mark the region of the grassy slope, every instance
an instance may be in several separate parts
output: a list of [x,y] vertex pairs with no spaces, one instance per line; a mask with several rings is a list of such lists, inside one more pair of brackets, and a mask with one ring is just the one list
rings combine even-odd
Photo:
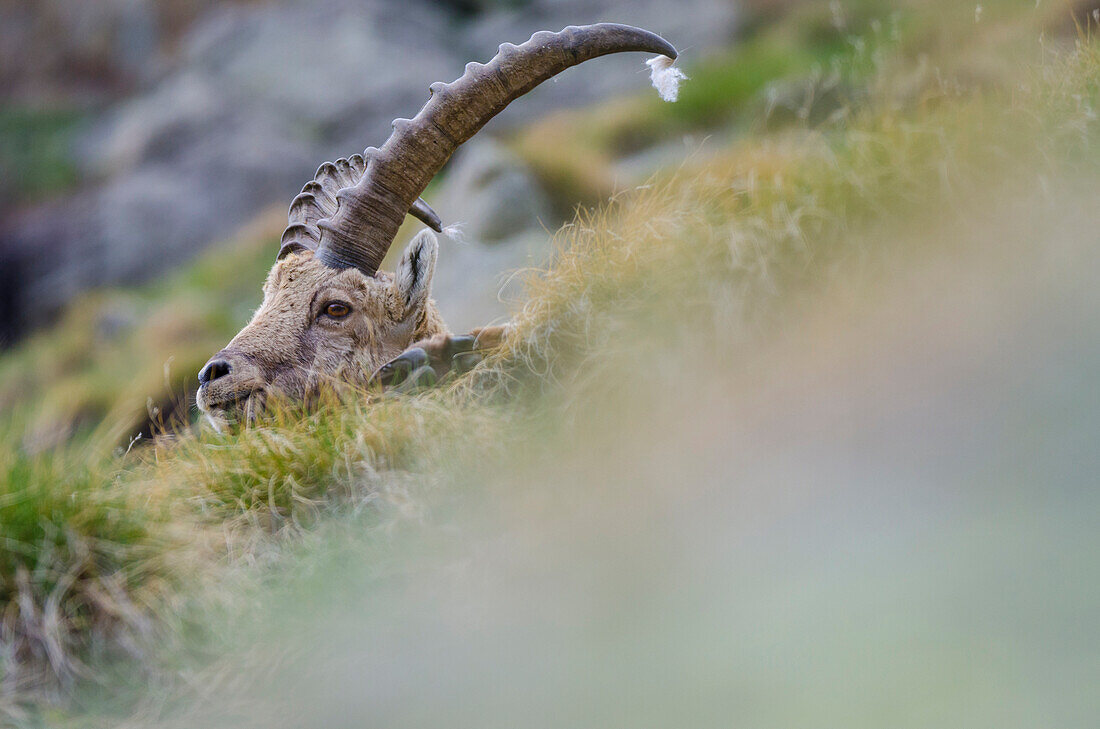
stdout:
[[[8,675],[0,705],[53,674],[75,679],[92,652],[126,650],[156,664],[147,640],[186,633],[179,616],[207,614],[180,601],[225,595],[225,581],[251,572],[241,566],[278,558],[278,551],[354,505],[374,504],[380,519],[416,512],[428,489],[482,468],[559,421],[543,414],[574,412],[590,394],[658,385],[685,368],[659,353],[702,351],[705,361],[735,356],[763,323],[780,321],[783,311],[828,285],[833,271],[879,262],[884,251],[852,243],[851,231],[883,219],[935,208],[957,215],[958,191],[992,175],[1055,173],[1092,159],[1100,63],[1091,45],[1016,73],[1004,60],[1050,24],[1026,3],[988,3],[981,25],[973,22],[972,9],[935,20],[908,7],[898,18],[898,38],[871,28],[841,67],[849,90],[827,125],[813,130],[799,125],[753,136],[578,221],[560,233],[561,251],[552,269],[529,280],[530,302],[517,316],[520,334],[509,350],[454,387],[412,398],[369,403],[358,393],[344,394],[314,414],[278,413],[265,426],[232,436],[194,434],[119,457],[110,452],[145,409],[142,394],[158,389],[162,373],[145,365],[148,380],[119,377],[120,363],[136,351],[159,361],[183,339],[194,344],[172,367],[184,378],[241,320],[268,258],[262,233],[233,253],[257,270],[251,278],[214,258],[152,290],[101,295],[77,308],[58,330],[26,345],[4,362],[0,395],[13,415],[0,450],[0,599],[8,653],[0,655],[0,671]],[[699,99],[683,117],[643,101],[632,114],[567,118],[593,135],[596,146],[635,146],[639,117],[674,130],[729,122],[714,102]],[[803,43],[805,33],[821,33],[820,11],[805,11],[759,40],[778,73],[804,70],[805,64],[773,50],[778,42]],[[155,306],[108,346],[92,336],[87,314]],[[758,82],[731,89],[733,75],[716,66],[707,88],[736,97],[732,110],[759,98]],[[552,125],[534,130],[518,143],[538,165],[538,140],[557,150]],[[553,172],[567,190],[583,190],[588,172],[565,165]],[[61,423],[71,443],[35,453],[54,427],[41,422]],[[939,72],[913,78],[913,57],[935,52]],[[50,397],[38,410],[27,406],[26,392]],[[638,361],[662,362],[655,372],[635,372]]]

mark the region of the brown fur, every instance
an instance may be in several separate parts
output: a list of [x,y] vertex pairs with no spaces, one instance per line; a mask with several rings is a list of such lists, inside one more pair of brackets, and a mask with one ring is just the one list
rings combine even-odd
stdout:
[[[200,409],[215,418],[240,407],[250,414],[273,392],[295,399],[307,398],[326,380],[364,384],[380,366],[396,357],[415,342],[448,333],[434,302],[428,296],[437,250],[434,237],[417,236],[406,252],[396,275],[380,272],[371,277],[354,268],[339,270],[324,266],[308,250],[293,254],[276,263],[265,282],[263,302],[247,326],[213,359],[227,362],[232,371],[201,385],[197,400]],[[336,320],[324,313],[328,303],[335,301],[346,303],[352,311],[345,317]]]

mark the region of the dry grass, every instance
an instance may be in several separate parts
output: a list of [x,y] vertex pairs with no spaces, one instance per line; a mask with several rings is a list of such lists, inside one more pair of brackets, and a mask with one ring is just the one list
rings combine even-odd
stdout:
[[557,235],[558,251],[550,267],[527,275],[528,302],[516,316],[516,336],[505,350],[451,386],[411,397],[374,399],[365,393],[337,392],[309,411],[283,406],[254,428],[226,436],[187,430],[119,458],[93,437],[88,446],[31,455],[19,448],[0,447],[0,677],[0,711],[16,712],[14,699],[88,675],[85,665],[120,650],[140,658],[145,670],[172,674],[152,642],[171,643],[247,591],[248,584],[336,515],[359,510],[380,525],[421,522],[425,500],[444,493],[457,474],[476,474],[548,428],[568,428],[572,412],[592,394],[660,387],[689,370],[696,351],[705,361],[727,358],[824,288],[837,285],[840,273],[890,264],[891,240],[869,241],[852,233],[867,226],[925,216],[965,220],[975,184],[991,179],[1041,186],[1046,174],[1088,174],[1094,165],[1100,85],[1100,52],[1083,38],[1075,49],[1021,67],[1011,83],[992,88],[951,78],[904,97],[873,90],[895,88],[901,64],[883,63],[867,79],[861,108],[823,128],[800,126],[743,141],[627,192],[596,212],[582,213]]

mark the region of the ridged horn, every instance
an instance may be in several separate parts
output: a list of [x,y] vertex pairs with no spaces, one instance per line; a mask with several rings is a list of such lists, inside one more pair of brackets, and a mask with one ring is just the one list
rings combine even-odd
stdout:
[[[304,186],[301,193],[292,201],[288,214],[288,226],[283,232],[277,261],[291,253],[306,250],[316,251],[320,240],[319,221],[332,215],[337,211],[336,194],[340,189],[355,185],[361,178],[366,168],[364,156],[356,154],[348,158],[322,164],[312,180]],[[437,232],[442,232],[442,221],[436,212],[422,199],[418,198],[410,208],[409,213]]]
[[365,151],[366,170],[357,183],[336,192],[336,212],[316,223],[321,235],[316,256],[327,265],[337,268],[356,267],[371,276],[377,271],[408,211],[418,215],[416,201],[424,189],[457,149],[514,100],[564,70],[588,60],[613,53],[639,51],[660,54],[675,60],[677,50],[660,36],[645,30],[621,24],[603,23],[585,26],[569,26],[558,33],[539,31],[522,45],[502,44],[497,54],[486,64],[470,63],[461,77],[449,84],[433,83],[430,98],[413,119],[395,119],[391,136],[382,147]]

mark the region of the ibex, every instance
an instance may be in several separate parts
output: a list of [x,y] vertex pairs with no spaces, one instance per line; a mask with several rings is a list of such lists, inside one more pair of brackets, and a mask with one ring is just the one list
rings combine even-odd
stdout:
[[678,53],[672,45],[654,33],[624,25],[606,23],[537,33],[520,46],[505,43],[487,64],[470,63],[455,82],[431,84],[430,98],[414,118],[394,120],[392,134],[384,145],[322,166],[291,204],[277,259],[265,283],[263,302],[248,324],[199,373],[198,407],[217,425],[229,414],[253,416],[272,393],[295,399],[309,398],[325,381],[389,385],[416,369],[444,374],[460,359],[499,345],[508,331],[505,327],[487,327],[462,337],[452,337],[429,294],[439,246],[433,233],[426,229],[413,238],[392,275],[378,270],[407,212],[440,233],[441,220],[419,196],[456,150],[513,100],[569,67],[612,52],[643,51],[660,54],[649,62],[654,84],[666,99],[675,98],[675,84],[683,75],[670,65]]

